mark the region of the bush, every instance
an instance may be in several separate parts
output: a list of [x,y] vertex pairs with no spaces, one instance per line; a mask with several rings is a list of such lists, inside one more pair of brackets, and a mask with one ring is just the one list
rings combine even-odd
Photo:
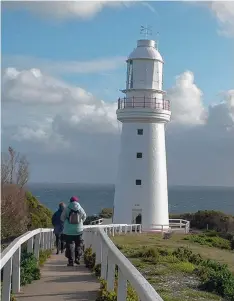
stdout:
[[40,250],[39,255],[39,266],[43,266],[47,259],[51,256],[52,252],[52,250]]
[[[114,286],[114,291],[109,292],[108,290],[107,292],[107,283],[105,280],[101,279],[101,283],[98,298],[97,297],[96,301],[117,301],[117,289],[118,283],[116,279]],[[136,293],[132,287],[131,287],[128,282],[127,289],[127,301],[138,301],[139,299]]]
[[111,218],[113,215],[113,210],[110,208],[103,208],[99,214],[99,217],[102,218]]
[[217,248],[230,250],[231,248],[231,242],[226,239],[219,237],[218,236],[216,232],[212,232],[210,233],[194,235],[188,235],[188,236],[184,238],[184,240],[188,240],[193,242],[198,243],[201,245],[206,245],[212,247],[217,247]]
[[52,217],[52,213],[49,209],[44,206],[29,192],[27,192],[26,195],[26,202],[29,209],[29,215],[28,230],[31,230],[39,228],[47,228],[52,227],[52,223],[51,221]]
[[102,276],[101,275],[101,264],[97,264],[94,268],[95,275],[98,277]]
[[34,280],[36,280],[40,279],[40,271],[37,264],[37,260],[33,254],[32,253],[28,253],[24,251],[21,255],[21,277],[20,281],[22,286],[29,284]]
[[209,210],[205,210],[203,211],[199,211],[195,213],[173,214],[170,215],[170,218],[179,218],[189,220],[191,228],[202,229],[207,229],[207,224],[209,228],[209,230],[214,230],[220,232],[226,233],[234,231],[234,216],[225,214],[225,213],[219,211]]
[[92,269],[94,268],[95,264],[96,254],[94,253],[92,253],[92,248],[86,248],[84,252],[84,262],[86,267]]

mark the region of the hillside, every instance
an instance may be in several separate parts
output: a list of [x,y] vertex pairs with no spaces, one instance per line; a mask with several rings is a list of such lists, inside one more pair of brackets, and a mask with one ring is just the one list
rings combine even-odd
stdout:
[[7,244],[20,235],[30,230],[35,229],[41,227],[51,227],[51,221],[52,213],[49,209],[44,206],[29,192],[15,184],[4,184],[1,191],[2,195],[1,206],[1,238],[2,244]]

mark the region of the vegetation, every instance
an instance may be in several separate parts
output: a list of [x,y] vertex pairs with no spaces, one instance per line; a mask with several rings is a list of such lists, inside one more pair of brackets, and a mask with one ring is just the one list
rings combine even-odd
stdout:
[[[116,280],[115,279],[114,290],[110,292],[110,291],[107,290],[107,283],[105,280],[101,279],[100,281],[101,283],[98,298],[97,297],[96,301],[117,301],[117,293],[118,281]],[[128,282],[127,289],[127,301],[138,301],[139,299],[136,293],[129,283]]]
[[113,214],[113,210],[110,208],[103,208],[99,214],[99,217],[102,218],[111,218]]
[[189,235],[185,237],[184,236],[184,240],[187,240],[192,242],[197,243],[201,245],[204,245],[217,248],[231,250],[233,246],[232,245],[231,241],[228,240],[221,237],[219,237],[218,233],[213,231],[211,232],[207,232],[195,235]]
[[1,233],[2,249],[5,247],[18,236],[30,230],[40,227],[51,227],[51,222],[52,212],[38,201],[31,193],[26,191],[24,187],[28,180],[29,176],[29,164],[25,157],[15,152],[10,146],[7,153],[2,153],[1,172],[1,190],[2,194],[1,207]]
[[113,214],[113,210],[110,208],[103,208],[99,214],[97,215],[87,216],[87,217],[84,223],[85,225],[89,225],[91,222],[101,218],[111,218]]
[[[145,234],[127,236],[121,235],[112,238],[121,251],[138,269],[146,279],[150,282],[165,301],[194,300],[205,300],[209,301],[218,300],[223,300],[234,301],[234,252],[230,250],[227,246],[230,241],[224,241],[213,233],[213,236],[202,234],[199,241],[195,240],[194,235],[188,236],[178,234],[174,234],[171,239],[165,240],[159,235]],[[217,247],[212,246],[217,243]]]
[[223,212],[211,210],[206,210],[202,211],[199,211],[195,213],[172,214],[171,213],[170,218],[175,218],[189,220],[191,228],[204,230],[208,228],[208,230],[212,230],[216,231],[221,235],[231,239],[231,238],[234,234],[234,216],[223,213]]
[[[24,286],[31,283],[35,280],[39,280],[41,275],[40,276],[40,271],[39,267],[43,265],[45,262],[50,256],[52,252],[51,250],[41,250],[39,256],[39,261],[37,261],[37,260],[33,253],[27,253],[26,249],[23,249],[21,254],[20,273],[20,286]],[[9,301],[16,301],[14,295],[11,295],[11,300]],[[2,281],[1,284],[2,286]]]

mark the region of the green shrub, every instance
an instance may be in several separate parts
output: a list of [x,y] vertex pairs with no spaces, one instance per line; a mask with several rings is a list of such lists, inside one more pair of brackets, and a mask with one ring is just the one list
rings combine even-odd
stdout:
[[103,208],[99,214],[99,217],[102,218],[111,218],[113,214],[113,212],[112,208]]
[[222,249],[226,249],[230,250],[231,248],[231,242],[226,239],[219,237],[218,237],[217,233],[213,232],[210,233],[194,235],[189,235],[183,239],[188,240],[197,243],[198,243],[201,245],[206,245],[212,247],[216,247]]
[[[105,280],[101,279],[101,281],[99,293],[97,298],[96,301],[117,301],[117,290],[118,282],[119,281],[115,280],[114,288],[114,291],[109,292],[108,290],[107,292],[107,283]],[[139,299],[135,291],[130,285],[128,282],[127,287],[127,301],[138,301]]]
[[40,279],[40,271],[37,264],[37,260],[33,254],[32,253],[22,252],[21,257],[21,268],[20,281],[22,286],[29,284],[34,280],[36,280]]
[[173,262],[171,266],[174,268],[175,268],[176,271],[179,271],[183,273],[193,273],[193,272],[195,268],[194,264],[193,264],[189,262],[175,262],[174,264]]
[[52,227],[52,223],[51,221],[52,217],[52,213],[49,209],[44,206],[29,192],[27,192],[26,195],[26,201],[29,211],[29,215],[28,230],[31,230],[39,228],[47,228]]
[[173,214],[170,215],[170,218],[177,218],[182,219],[189,220],[191,228],[202,229],[207,229],[207,224],[209,228],[211,230],[213,230],[224,233],[233,232],[234,230],[234,216],[223,213],[223,212],[211,210],[205,210],[203,211],[199,210],[199,211],[195,213]]
[[97,264],[96,266],[95,264],[94,271],[96,276],[99,277],[101,276],[101,264]]
[[84,254],[84,262],[86,267],[92,269],[94,268],[95,264],[96,254],[94,253],[92,253],[92,248],[86,248]]
[[40,250],[39,255],[39,266],[43,266],[47,259],[51,256],[52,252],[52,250]]

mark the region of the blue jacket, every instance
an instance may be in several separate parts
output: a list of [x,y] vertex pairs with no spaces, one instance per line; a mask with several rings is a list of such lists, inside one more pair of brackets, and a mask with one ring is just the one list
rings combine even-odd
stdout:
[[58,235],[63,233],[64,225],[63,221],[61,221],[61,215],[63,211],[64,210],[59,209],[53,214],[52,219],[52,223],[54,227],[54,232],[57,236]]
[[[66,209],[64,210],[62,215],[61,216],[61,220],[64,221],[64,229],[63,233],[66,235],[77,235],[82,234],[83,230],[83,222],[84,222],[86,218],[86,214],[84,210],[78,202],[70,202]],[[69,221],[69,214],[71,210],[71,209],[76,211],[79,210],[81,215],[81,220],[79,224],[70,224]]]

